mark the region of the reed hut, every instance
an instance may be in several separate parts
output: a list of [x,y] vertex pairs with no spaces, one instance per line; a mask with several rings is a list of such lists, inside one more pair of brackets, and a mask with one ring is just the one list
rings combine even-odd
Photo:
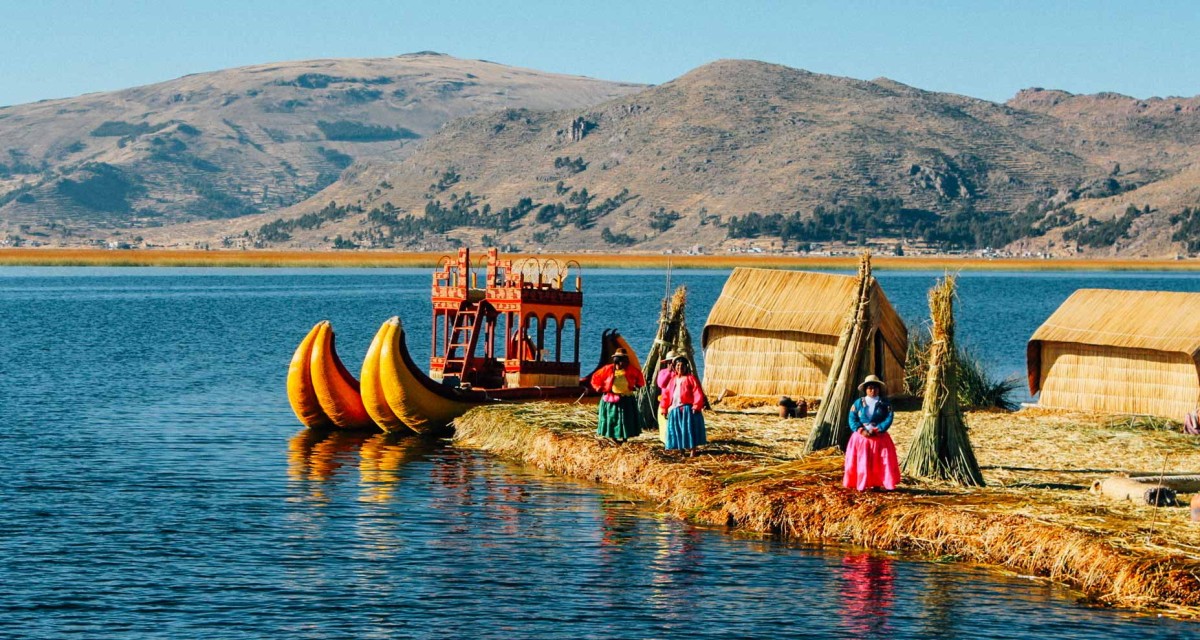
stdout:
[[1048,408],[1079,410],[1103,413],[1152,415],[1180,420],[1200,402],[1200,374],[1197,359],[1200,355],[1200,293],[1082,289],[1071,295],[1035,332],[1027,344],[1027,369],[1030,394],[1041,393],[1038,405]]
[[[838,341],[858,300],[857,277],[822,273],[749,268],[735,268],[709,315],[702,334],[702,347],[705,353],[704,386],[713,397],[723,392],[741,396],[819,398],[823,394]],[[879,303],[879,326],[869,350],[872,358],[871,371],[887,381],[889,395],[903,394],[904,367],[907,345],[907,329],[876,282],[874,294]]]

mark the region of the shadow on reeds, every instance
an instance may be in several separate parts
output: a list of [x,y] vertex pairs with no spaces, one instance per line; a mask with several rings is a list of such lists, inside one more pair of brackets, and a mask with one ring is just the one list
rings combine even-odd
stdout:
[[1082,491],[1088,489],[1089,485],[1083,485],[1064,483],[1057,483],[1048,482],[1044,483],[1016,483],[1008,485],[1006,488],[1011,489],[1040,489],[1053,490],[1076,491]]
[[1161,470],[1147,471],[1132,471],[1125,469],[1092,468],[1072,469],[1064,469],[1044,467],[1019,467],[1004,465],[987,465],[980,468],[1007,471],[1034,472],[1044,472],[1064,474],[1101,474],[1120,475],[1134,477],[1165,475],[1187,475],[1183,473],[1169,472],[1163,474]]

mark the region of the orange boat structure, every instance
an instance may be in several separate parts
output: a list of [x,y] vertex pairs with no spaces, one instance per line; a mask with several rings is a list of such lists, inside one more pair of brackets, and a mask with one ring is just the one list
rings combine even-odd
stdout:
[[[575,399],[594,394],[588,383],[594,370],[581,378],[579,350],[583,295],[581,275],[570,281],[571,269],[579,270],[578,263],[531,259],[519,261],[501,260],[495,248],[488,251],[482,287],[472,269],[469,249],[460,249],[456,260],[445,256],[433,277],[431,296],[433,313],[429,375],[420,369],[409,355],[402,321],[394,316],[383,323],[368,349],[359,380],[355,380],[336,355],[332,326],[326,321],[317,324],[301,343],[292,360],[287,383],[289,399],[298,418],[306,427],[352,429],[377,427],[385,431],[426,433],[443,429],[469,409],[484,404],[560,398]],[[609,329],[602,334],[600,366],[608,363],[616,347],[634,353],[618,332]],[[631,366],[640,366],[631,354]]]

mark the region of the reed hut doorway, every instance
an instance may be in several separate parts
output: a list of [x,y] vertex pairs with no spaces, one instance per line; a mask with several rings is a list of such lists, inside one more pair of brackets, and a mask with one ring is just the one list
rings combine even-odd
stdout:
[[[766,397],[819,398],[824,391],[836,345],[857,299],[855,276],[786,270],[738,268],[731,274],[708,318],[701,339],[705,353],[704,388],[714,397],[723,392],[741,396]],[[907,348],[907,328],[876,283],[879,314],[878,329],[871,344],[873,373],[888,382],[889,395],[904,395],[904,364]]]
[[1070,296],[1035,332],[1027,344],[1027,372],[1031,396],[1040,393],[1039,407],[1086,411],[1101,413],[1151,415],[1180,420],[1200,403],[1200,372],[1196,363],[1200,350],[1200,293],[1081,289]]

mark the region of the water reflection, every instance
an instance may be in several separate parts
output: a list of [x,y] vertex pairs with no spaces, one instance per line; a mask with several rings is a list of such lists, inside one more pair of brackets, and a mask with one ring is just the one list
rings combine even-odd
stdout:
[[856,553],[843,557],[839,579],[839,588],[842,616],[841,625],[857,638],[891,637],[895,634],[889,623],[894,596],[894,574],[893,559],[870,553]]
[[288,476],[294,480],[307,480],[324,481],[332,479],[351,459],[351,452],[357,451],[372,434],[361,432],[351,432],[332,430],[320,430],[304,429],[289,439],[288,454]]
[[[308,481],[309,498],[325,499],[326,494],[322,485],[353,468],[356,452],[362,502],[387,503],[393,498],[395,484],[399,481],[404,463],[421,459],[439,446],[436,442],[421,438],[394,434],[345,431],[304,429],[290,438],[288,448],[288,477],[295,481]],[[442,472],[457,473],[452,469],[444,468]],[[441,465],[447,467],[459,465]]]
[[[1070,603],[1049,587],[1031,594],[1030,585],[933,564],[907,562],[877,553],[793,549],[775,542],[735,540],[675,520],[653,517],[630,495],[552,478],[533,468],[504,464],[485,455],[426,440],[376,434],[302,431],[288,442],[287,475],[293,505],[282,523],[289,539],[278,554],[281,582],[290,593],[340,592],[343,598],[370,597],[411,606],[436,602],[463,631],[482,619],[497,637],[533,636],[571,628],[578,637],[752,637],[770,630],[810,633],[817,637],[970,637],[960,626],[967,620],[993,637],[1037,637],[1045,632],[1064,638],[1114,637],[1096,630],[1107,621],[1084,609],[1067,609],[1074,620],[1047,622],[1037,614],[1049,608],[1061,613]],[[377,630],[393,629],[385,620]]]
[[671,623],[668,628],[683,629],[696,616],[695,607],[706,598],[703,575],[705,560],[701,538],[702,530],[691,527],[680,527],[675,521],[659,520],[654,533],[654,558],[650,566],[651,601],[662,618]]
[[601,543],[602,547],[620,546],[631,540],[637,527],[637,523],[622,512],[622,505],[616,503],[612,498],[606,498],[599,501],[602,513]]
[[952,576],[943,571],[931,570],[926,578],[924,590],[919,597],[922,605],[923,613],[922,625],[924,632],[932,636],[940,634],[945,637],[956,635],[956,608],[961,597],[959,587]]
[[436,447],[436,443],[425,439],[393,434],[379,433],[371,436],[362,442],[359,449],[360,458],[359,467],[363,501],[377,503],[386,503],[393,499],[395,487],[401,476],[400,472],[405,463],[422,458]]

